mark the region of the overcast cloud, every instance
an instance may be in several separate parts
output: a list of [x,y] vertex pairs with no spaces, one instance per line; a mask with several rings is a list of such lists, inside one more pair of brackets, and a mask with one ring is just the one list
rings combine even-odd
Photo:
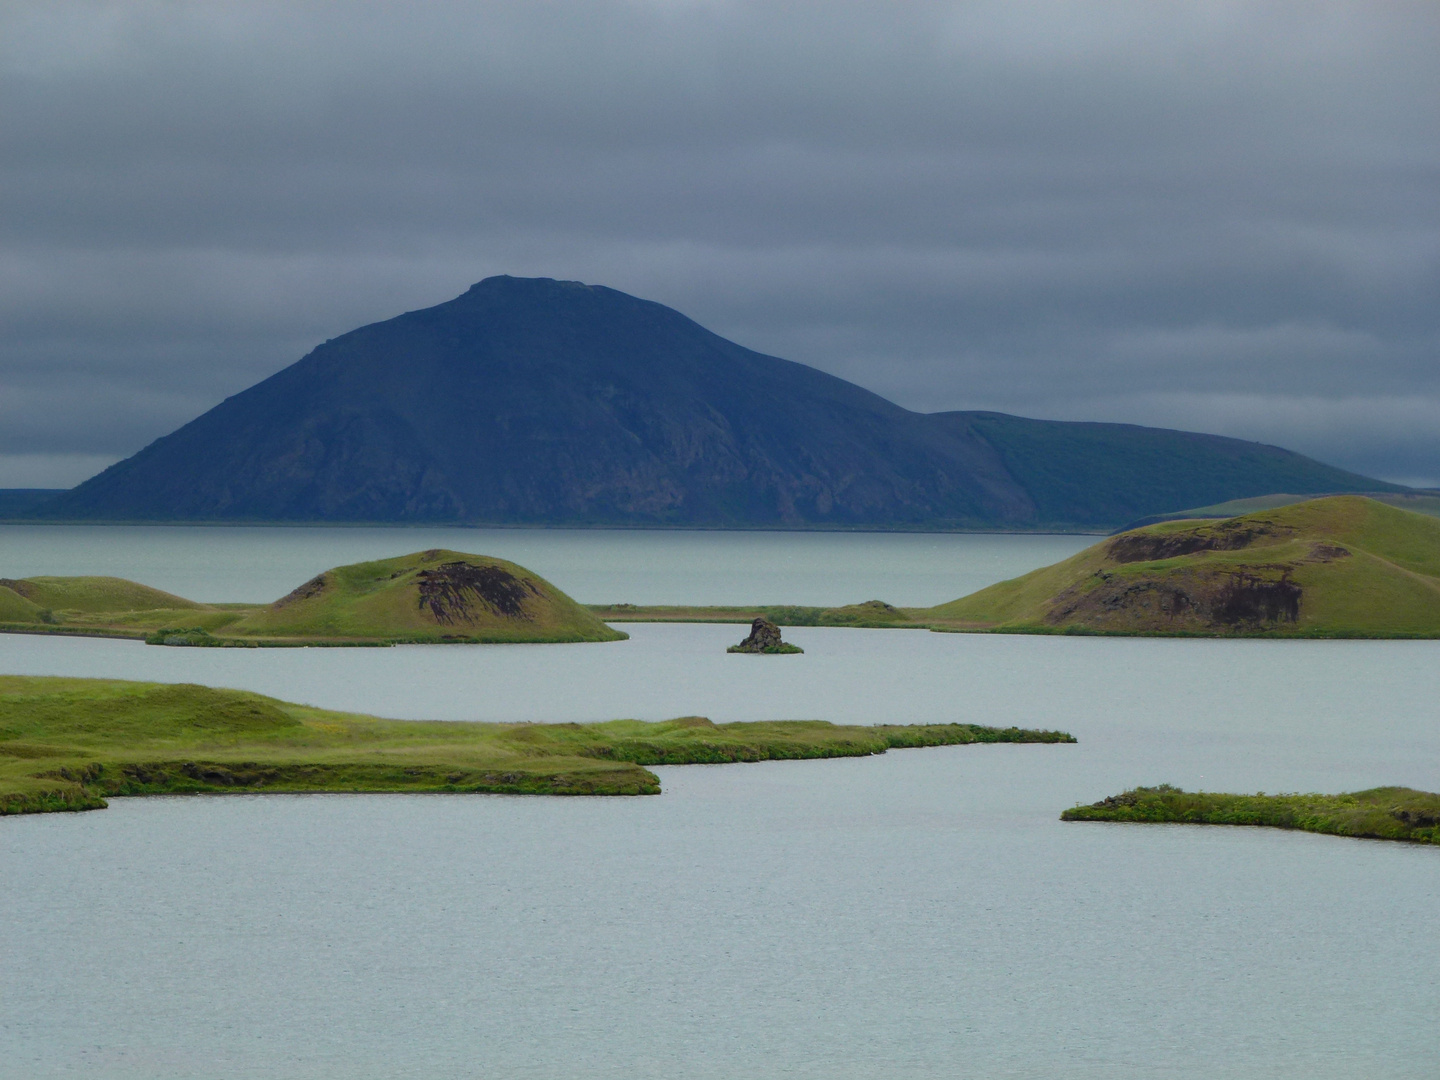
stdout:
[[1047,418],[1116,420],[1210,431],[1278,443],[1375,476],[1440,485],[1440,6],[1432,2],[819,4],[673,3],[76,3],[36,0],[0,7],[0,486],[71,485],[352,327],[448,299],[489,274],[545,275],[605,284],[671,305],[740,344],[831,370],[915,409],[987,408]]

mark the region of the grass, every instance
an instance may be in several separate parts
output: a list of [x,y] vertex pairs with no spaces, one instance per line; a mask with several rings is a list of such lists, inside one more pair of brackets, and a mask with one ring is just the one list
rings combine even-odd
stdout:
[[328,570],[270,605],[201,604],[123,579],[98,577],[45,577],[0,580],[0,630],[142,638],[153,643],[190,646],[430,643],[458,642],[501,643],[611,641],[625,638],[543,578],[504,560],[439,549]]
[[1337,496],[1303,502],[1219,521],[1184,521],[1161,523],[1107,539],[1066,560],[928,611],[934,624],[1015,632],[1074,632],[1234,636],[1343,637],[1440,637],[1440,520],[1357,496]]
[[589,724],[516,724],[396,721],[293,704],[249,692],[191,685],[66,678],[0,676],[0,814],[95,809],[112,796],[215,792],[472,792],[569,795],[634,795],[659,793],[659,780],[644,766],[873,755],[894,748],[986,743],[1074,742],[1067,733],[961,724],[842,726],[814,720],[716,724],[697,716],[656,723],[626,720]]
[[858,604],[832,608],[795,605],[723,606],[674,605],[636,605],[627,603],[591,605],[588,610],[606,622],[666,622],[748,624],[761,617],[782,626],[861,626],[868,627],[904,625],[910,621],[912,609],[897,608],[877,599]]
[[1401,787],[1382,787],[1354,793],[1335,795],[1308,794],[1246,795],[1187,792],[1165,784],[1152,788],[1139,787],[1088,806],[1078,806],[1064,812],[1061,820],[1264,826],[1354,837],[1440,844],[1440,795]]
[[[1202,518],[1227,518],[1264,510],[1275,509],[1314,499],[1315,495],[1274,494],[1243,499],[1239,499],[1147,518],[1143,524]],[[1362,493],[1367,497],[1394,507],[1440,518],[1440,493],[1423,492],[1386,492]]]

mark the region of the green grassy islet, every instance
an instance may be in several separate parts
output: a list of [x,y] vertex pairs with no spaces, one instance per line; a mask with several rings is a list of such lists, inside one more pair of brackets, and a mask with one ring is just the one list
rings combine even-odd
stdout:
[[1073,807],[1060,815],[1064,821],[1088,821],[1265,826],[1343,836],[1440,844],[1440,795],[1402,787],[1383,787],[1341,795],[1303,794],[1249,795],[1187,792],[1167,784],[1151,788],[1139,787],[1090,805]]

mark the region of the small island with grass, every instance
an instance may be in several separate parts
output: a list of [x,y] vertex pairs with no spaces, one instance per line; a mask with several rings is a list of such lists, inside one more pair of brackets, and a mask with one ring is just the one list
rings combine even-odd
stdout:
[[987,727],[962,723],[860,726],[809,720],[717,724],[698,716],[653,723],[631,720],[578,724],[436,722],[385,719],[294,704],[244,691],[188,685],[73,678],[0,676],[0,815],[103,808],[107,797],[186,793],[263,792],[448,792],[569,795],[658,795],[659,779],[644,766],[866,756],[893,749],[1000,743],[1074,743],[1066,732]]
[[544,579],[513,562],[439,549],[326,570],[273,603],[265,605],[199,603],[137,583],[113,577],[39,577],[0,580],[0,631],[140,638],[152,644],[176,646],[370,645],[408,643],[551,643],[616,641],[626,637]]
[[1063,812],[1061,820],[1145,823],[1169,823],[1275,827],[1350,837],[1440,844],[1440,795],[1402,787],[1384,787],[1340,795],[1305,794],[1247,795],[1186,792],[1168,784],[1151,788],[1141,787]]

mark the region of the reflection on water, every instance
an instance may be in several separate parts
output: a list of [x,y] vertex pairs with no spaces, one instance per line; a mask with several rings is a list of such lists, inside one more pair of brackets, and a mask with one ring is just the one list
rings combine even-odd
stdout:
[[[1440,850],[1261,830],[1061,824],[1059,811],[1142,782],[1224,790],[1350,790],[1389,782],[1440,788],[1440,643],[1191,641],[979,636],[810,628],[787,629],[804,656],[728,656],[743,627],[635,625],[631,641],[599,645],[348,649],[180,650],[113,641],[0,636],[0,671],[164,679],[246,687],[292,700],[403,717],[557,720],[705,713],[718,720],[808,716],[850,722],[953,720],[1068,728],[1080,745],[964,747],[893,752],[875,759],[660,769],[665,795],[633,799],[353,796],[117,800],[104,812],[0,820],[0,1079],[519,1077],[1235,1078],[1429,1080],[1440,1050],[1432,1009],[1439,967],[1430,914],[1440,899]],[[586,598],[689,599],[697,581],[725,600],[747,579],[713,553],[739,535],[759,565],[777,566],[791,538],[762,534],[689,534],[706,554],[653,547],[658,595],[582,593]],[[884,572],[930,601],[962,579],[1019,572],[1037,548],[995,556],[1012,570],[986,570],[985,545],[938,556],[926,537],[841,537],[884,549]],[[244,595],[225,584],[235,538],[196,550],[195,540],[249,530],[182,530],[168,561],[215,592],[134,572],[138,554],[99,529],[57,572],[79,572],[109,550],[118,573],[198,595]],[[829,583],[799,567],[790,599],[808,603],[881,594],[863,561],[841,563]],[[338,561],[418,547],[413,538],[379,552],[310,548],[282,557],[287,581]],[[574,580],[603,583],[627,537],[610,533],[587,571],[576,548]],[[840,558],[822,537],[804,561]],[[503,551],[564,583],[542,560]],[[1001,546],[1044,538],[962,538]],[[639,557],[619,572],[644,578]]]

